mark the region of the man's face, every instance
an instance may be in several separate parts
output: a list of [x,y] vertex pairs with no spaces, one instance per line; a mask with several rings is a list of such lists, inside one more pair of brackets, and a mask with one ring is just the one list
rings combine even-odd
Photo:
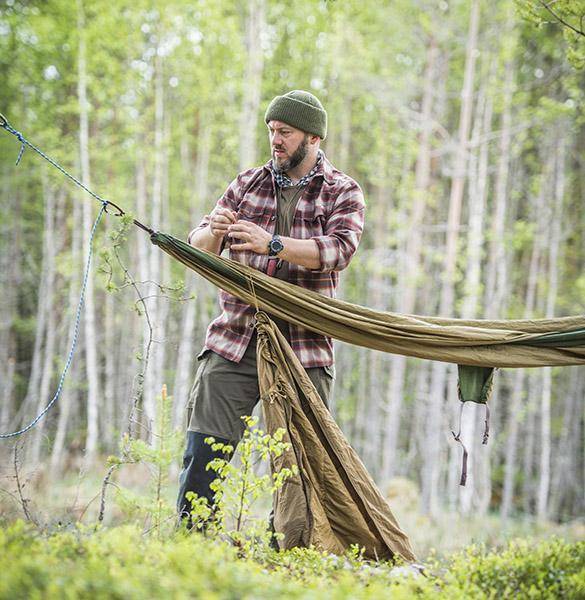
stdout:
[[301,163],[307,155],[310,135],[285,123],[273,120],[268,123],[269,133],[269,137],[274,168],[280,171],[286,172],[293,169]]

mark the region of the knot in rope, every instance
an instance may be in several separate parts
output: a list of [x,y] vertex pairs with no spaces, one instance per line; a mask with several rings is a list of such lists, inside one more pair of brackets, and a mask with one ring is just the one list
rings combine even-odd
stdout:
[[13,135],[18,139],[21,144],[17,159],[15,165],[18,166],[20,162],[24,152],[27,142],[23,134],[19,131],[13,128],[4,116],[0,112],[0,126]]
[[18,131],[14,130],[14,134],[21,143],[21,145],[17,159],[15,165],[18,166],[24,153],[25,148],[26,144],[26,141],[23,135]]

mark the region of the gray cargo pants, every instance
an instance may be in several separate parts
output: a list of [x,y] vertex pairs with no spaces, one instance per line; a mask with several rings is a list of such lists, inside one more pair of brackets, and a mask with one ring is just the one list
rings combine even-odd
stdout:
[[[209,350],[204,350],[198,357],[199,365],[187,404],[187,445],[183,459],[183,469],[179,478],[179,491],[177,507],[180,515],[187,516],[189,504],[184,496],[190,491],[207,498],[211,504],[214,495],[209,487],[214,478],[213,472],[206,470],[206,464],[216,456],[225,457],[222,453],[214,453],[209,445],[204,443],[205,437],[212,436],[219,442],[230,443],[236,447],[246,428],[241,416],[251,415],[259,399],[259,393],[256,360],[256,339],[254,335],[240,363],[232,362]],[[334,367],[329,367],[308,368],[306,372],[327,406],[334,383]]]

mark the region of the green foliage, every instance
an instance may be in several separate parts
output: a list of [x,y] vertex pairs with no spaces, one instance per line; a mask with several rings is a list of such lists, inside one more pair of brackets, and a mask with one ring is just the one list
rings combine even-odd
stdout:
[[135,492],[121,485],[116,485],[116,502],[129,517],[140,518],[147,530],[155,530],[160,536],[163,525],[169,527],[174,526],[175,508],[165,498],[164,490],[168,483],[168,472],[171,465],[179,460],[183,437],[178,431],[173,431],[171,423],[172,397],[168,396],[164,385],[161,395],[157,397],[157,414],[150,442],[132,438],[126,433],[122,438],[120,455],[108,457],[108,464],[117,468],[126,464],[147,466],[150,474],[150,485],[146,494]]
[[539,28],[548,27],[558,27],[562,29],[564,38],[567,45],[567,58],[576,70],[585,69],[585,0],[557,0],[553,1],[547,0],[515,0],[516,7],[521,16]]
[[354,548],[344,556],[325,555],[313,549],[297,549],[286,552],[273,552],[254,558],[241,556],[237,549],[218,539],[209,539],[199,535],[174,534],[163,538],[142,535],[134,525],[94,531],[79,526],[69,530],[43,534],[21,521],[0,529],[0,563],[3,575],[0,579],[0,598],[65,598],[120,599],[209,597],[214,598],[354,598],[375,599],[385,597],[402,600],[447,598],[451,599],[486,598],[582,598],[585,591],[585,543],[568,543],[556,540],[534,545],[517,541],[499,551],[472,548],[442,563],[435,562],[427,567],[425,578],[406,567],[367,563]]
[[445,582],[464,589],[479,590],[494,597],[511,598],[583,598],[585,594],[585,542],[570,544],[558,539],[535,545],[527,541],[514,541],[500,553],[489,552],[483,547],[471,547],[451,560]]
[[243,416],[246,427],[243,437],[238,446],[238,462],[230,462],[229,458],[234,450],[231,445],[216,442],[213,437],[206,438],[206,443],[210,444],[214,451],[224,453],[226,458],[215,457],[206,467],[213,470],[218,476],[211,485],[214,495],[214,508],[212,512],[204,498],[198,498],[194,493],[189,493],[186,498],[192,502],[192,519],[196,529],[204,529],[211,535],[227,535],[244,555],[253,554],[268,547],[272,533],[267,530],[266,518],[255,518],[252,514],[252,506],[260,500],[268,498],[284,485],[287,479],[297,474],[299,470],[284,468],[270,474],[259,474],[257,470],[258,464],[280,456],[291,447],[289,443],[282,441],[286,430],[280,428],[272,436],[257,427],[258,417]]

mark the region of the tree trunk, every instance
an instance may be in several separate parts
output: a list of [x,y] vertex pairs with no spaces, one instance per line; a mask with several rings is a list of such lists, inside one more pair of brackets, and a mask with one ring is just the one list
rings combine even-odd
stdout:
[[[461,312],[462,318],[469,319],[479,318],[481,311],[481,263],[484,240],[484,227],[488,180],[488,148],[487,137],[491,130],[492,110],[492,98],[489,92],[493,84],[494,61],[492,61],[487,83],[479,94],[477,115],[472,144],[473,148],[471,155],[474,165],[470,172],[476,172],[474,179],[470,184],[469,203],[469,223],[467,235],[467,261],[464,289],[464,297]],[[486,459],[487,449],[477,433],[478,421],[483,421],[484,408],[473,403],[464,414],[461,426],[463,442],[470,451],[468,466],[468,477],[466,486],[459,486],[459,500],[462,513],[469,514],[476,511],[480,503],[480,495],[490,485],[478,479],[478,475],[481,470],[480,463]],[[475,156],[475,148],[479,149],[479,156]]]
[[508,61],[505,65],[505,74],[503,104],[501,122],[501,134],[499,139],[497,171],[495,182],[495,203],[491,225],[489,250],[486,273],[485,317],[489,319],[503,318],[503,306],[508,288],[507,279],[507,260],[504,240],[508,191],[511,138],[511,130],[512,116],[511,111],[512,97],[515,85],[515,65],[513,61]]
[[[173,427],[180,427],[183,423],[185,409],[190,385],[195,373],[195,365],[194,336],[198,303],[196,298],[184,303],[181,324],[181,333],[178,352],[175,381],[173,391]],[[195,170],[194,188],[195,192],[190,215],[190,227],[194,226],[203,212],[208,193],[208,175],[211,144],[211,127],[209,118],[201,117],[201,129],[198,139],[198,149]],[[201,285],[196,295],[205,294],[206,287]],[[189,172],[188,165],[184,164],[185,173]],[[190,276],[187,272],[188,280]]]
[[[2,432],[9,431],[14,409],[14,400],[13,396],[16,359],[16,347],[13,324],[18,312],[18,291],[21,280],[21,243],[22,238],[21,223],[21,214],[18,190],[12,190],[9,185],[4,185],[3,194],[7,204],[4,221],[2,225],[2,238],[6,243],[6,247],[0,254],[0,280],[3,291],[3,300],[0,304],[0,381],[2,382],[0,394],[0,427]],[[8,182],[8,176],[3,173],[3,182]]]
[[[46,314],[46,330],[42,371],[35,415],[39,415],[49,402],[50,386],[53,374],[53,369],[55,349],[55,343],[56,317],[54,308],[55,288],[55,258],[57,251],[55,244],[59,238],[55,233],[55,201],[54,192],[45,181],[44,189],[45,205],[44,228],[45,233],[43,237],[46,275],[46,286],[43,292],[43,301]],[[30,460],[33,465],[39,465],[43,435],[47,416],[38,422],[32,432],[30,452]]]
[[[452,316],[454,305],[457,250],[459,234],[462,199],[466,177],[466,157],[473,102],[473,87],[480,11],[479,0],[473,0],[470,12],[464,78],[461,96],[461,105],[458,140],[454,161],[447,225],[447,235],[441,286],[439,314],[445,317]],[[446,378],[446,364],[439,362],[433,363],[426,430],[427,442],[423,459],[422,499],[425,512],[435,514],[438,508],[441,446],[440,435],[442,428]]]
[[[94,461],[97,455],[99,434],[98,427],[98,411],[100,395],[99,384],[99,373],[95,319],[93,270],[90,264],[90,274],[87,283],[84,306],[84,324],[86,360],[86,374],[88,387],[87,398],[87,432],[85,454],[85,460],[86,466],[90,466]],[[86,59],[85,20],[83,1],[78,0],[78,30],[79,34],[78,77],[79,131],[79,140],[81,175],[81,181],[87,187],[91,186],[89,150],[89,138],[88,115],[89,107],[87,97],[87,74]],[[85,250],[84,261],[89,250],[89,245],[94,205],[87,200],[83,204],[83,245]]]
[[[549,220],[551,228],[548,244],[548,287],[545,316],[550,319],[554,317],[557,292],[558,286],[559,248],[561,244],[561,225],[563,218],[563,201],[565,186],[565,171],[566,141],[561,133],[554,153],[556,157],[555,186]],[[541,425],[540,466],[537,502],[537,518],[542,521],[547,520],[550,481],[551,451],[551,398],[552,376],[551,367],[543,369],[543,383],[541,399]],[[559,133],[568,130],[569,123],[561,123],[558,129]]]
[[256,164],[257,156],[257,132],[256,128],[260,106],[263,63],[262,35],[266,28],[265,16],[266,8],[266,0],[249,0],[248,5],[248,12],[246,22],[246,42],[247,56],[246,71],[243,81],[243,91],[242,108],[240,118],[240,157],[239,161],[240,171]]
[[[162,387],[162,345],[164,338],[164,325],[162,321],[160,291],[156,284],[161,282],[161,266],[162,254],[156,247],[150,246],[147,251],[148,257],[148,276],[142,280],[149,282],[144,287],[152,331],[145,320],[144,335],[144,358],[148,356],[148,366],[145,374],[144,389],[144,423],[148,436],[154,423],[156,412],[156,395]],[[164,99],[163,76],[163,58],[157,54],[155,58],[155,113],[153,154],[154,158],[151,209],[151,226],[156,229],[160,228],[163,214],[163,186],[165,161],[164,156]],[[148,348],[152,332],[152,341],[149,353]]]
[[[399,297],[398,312],[410,314],[415,310],[416,293],[421,272],[420,260],[422,241],[421,227],[424,220],[424,213],[431,176],[431,138],[433,127],[433,101],[436,83],[436,70],[438,50],[436,39],[431,37],[428,44],[421,112],[421,129],[419,139],[419,150],[415,170],[415,186],[412,206],[407,232],[406,249],[402,254],[400,281],[402,292]],[[404,393],[406,366],[406,357],[399,355],[392,355],[390,359],[389,383],[386,400],[385,434],[384,451],[382,455],[382,473],[385,480],[393,478],[396,468],[396,458],[402,401]]]
[[[74,199],[72,208],[73,220],[71,238],[71,259],[74,269],[69,282],[68,307],[66,313],[68,321],[68,330],[62,352],[68,352],[72,345],[75,328],[75,316],[79,299],[79,290],[81,278],[81,232],[82,208],[81,203]],[[73,397],[77,395],[75,389],[79,374],[79,360],[74,360],[71,365],[68,376],[65,382],[59,403],[59,414],[56,432],[51,454],[50,469],[53,476],[60,471],[63,463],[66,436],[70,423],[71,408],[73,401]],[[76,357],[82,355],[78,347]]]
[[[515,487],[516,466],[516,456],[521,413],[522,397],[526,373],[524,369],[518,369],[515,375],[513,387],[508,409],[508,427],[506,439],[506,446],[504,470],[504,481],[500,511],[503,519],[508,518],[513,507],[513,503]],[[528,277],[526,289],[524,318],[528,319],[533,317],[536,304],[536,295],[544,242],[543,231],[545,227],[546,215],[545,207],[546,185],[546,179],[544,176],[535,203],[535,214],[537,219],[535,236],[528,268]]]

